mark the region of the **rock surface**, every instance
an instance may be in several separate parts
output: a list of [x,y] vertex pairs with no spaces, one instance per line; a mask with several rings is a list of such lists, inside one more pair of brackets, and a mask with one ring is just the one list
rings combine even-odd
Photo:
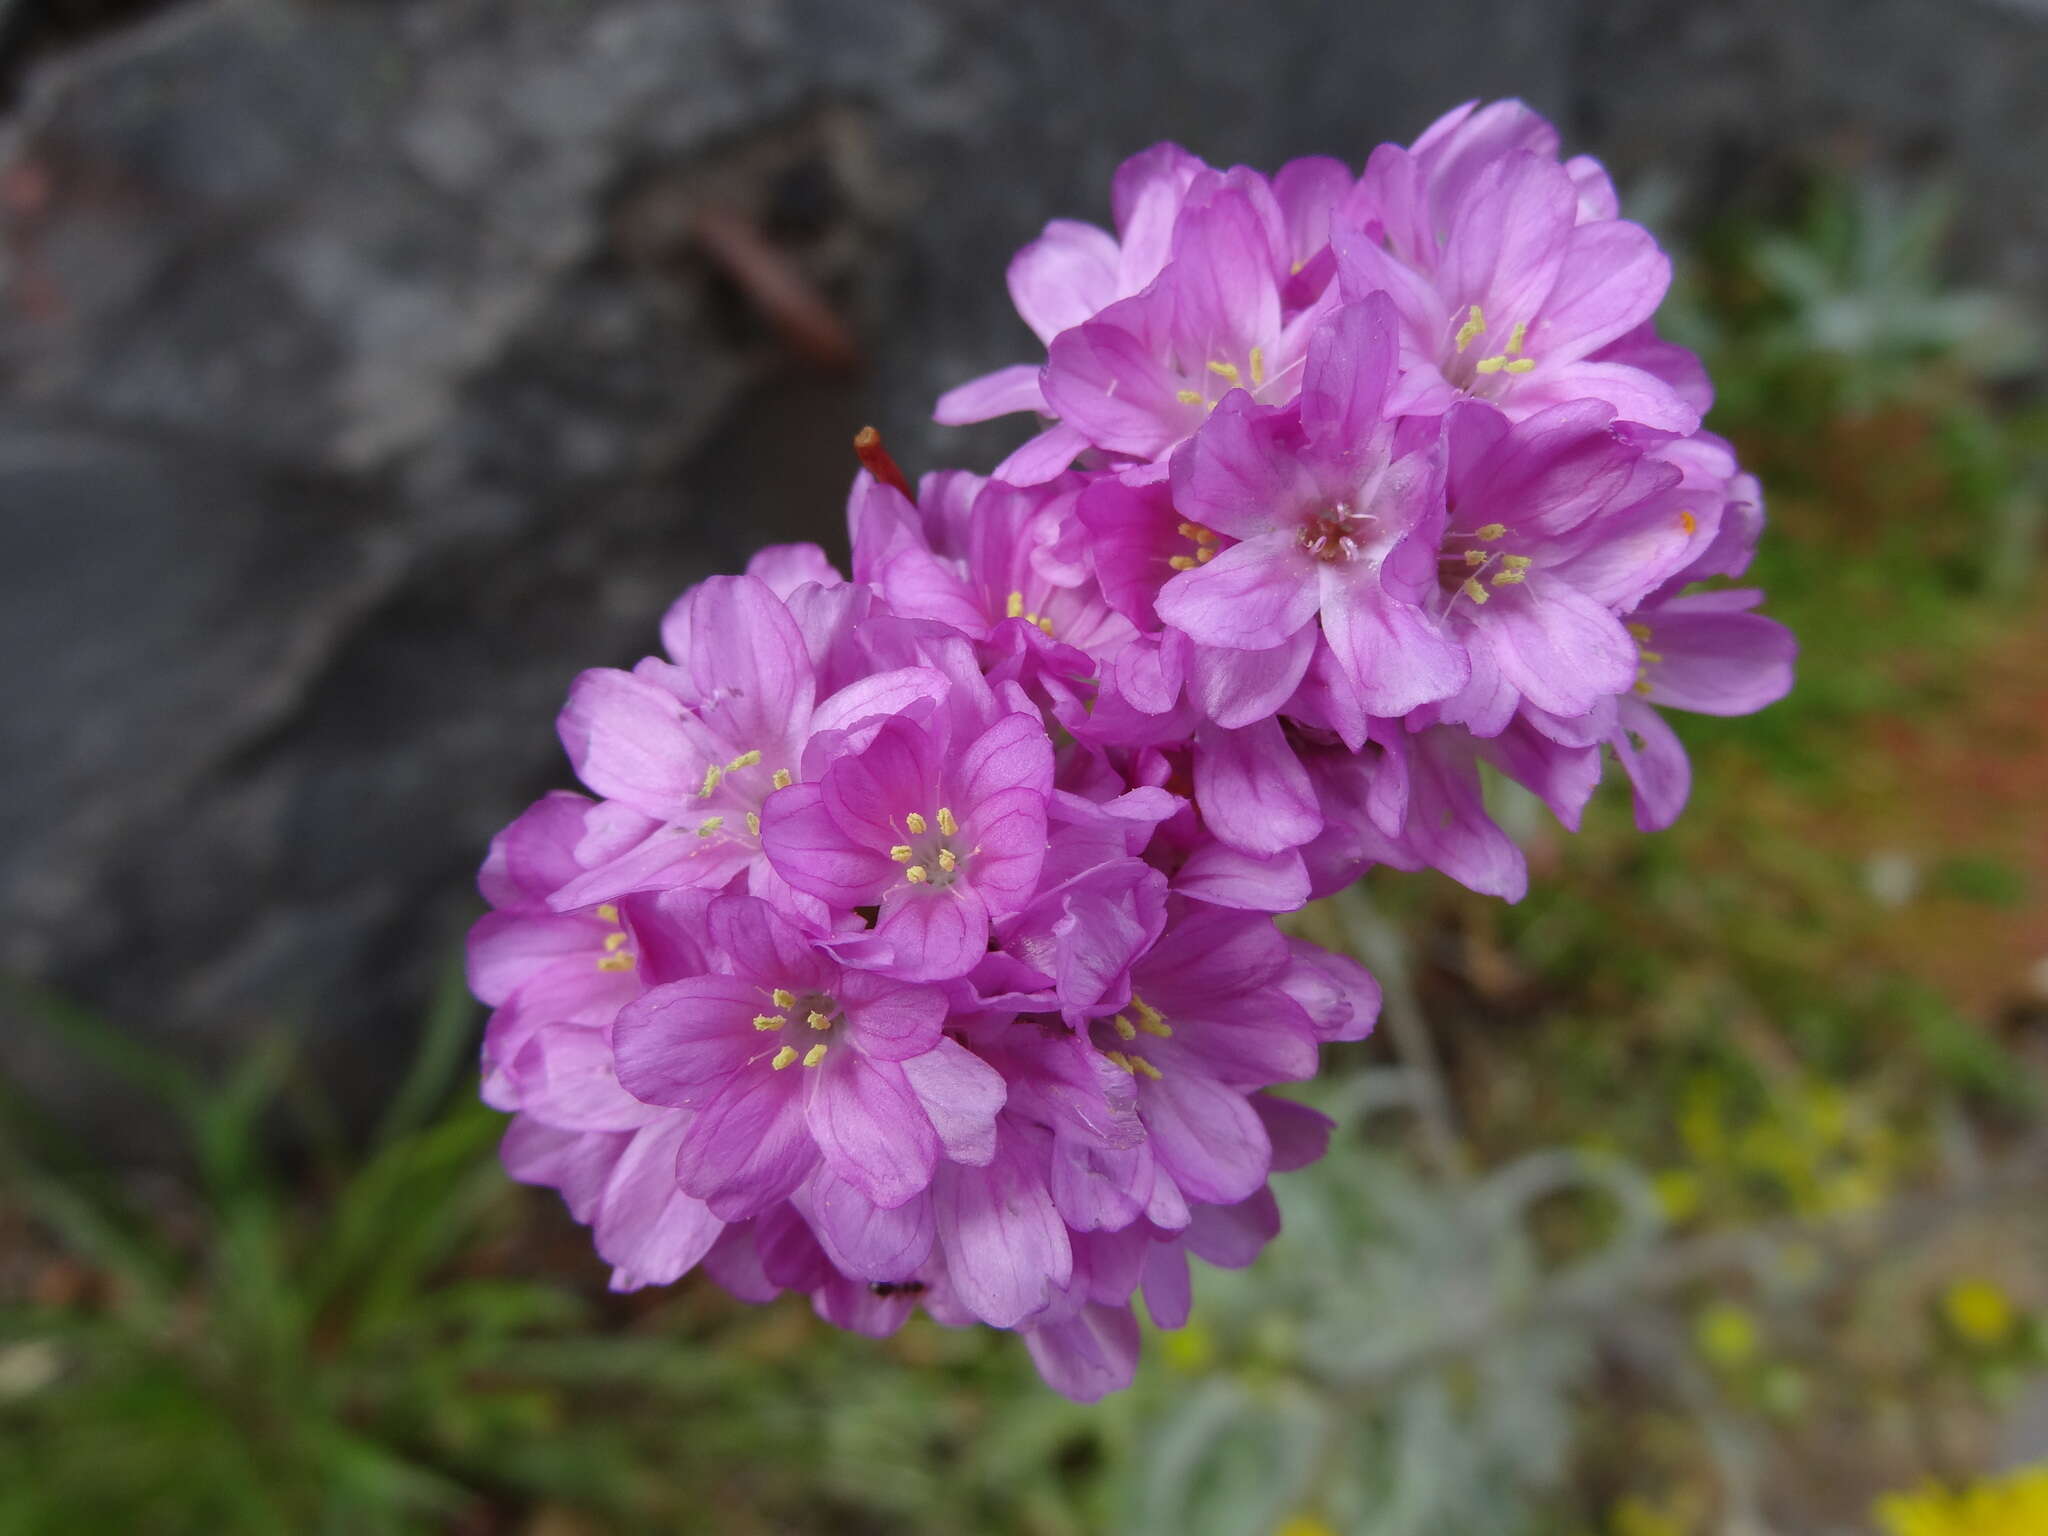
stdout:
[[[639,655],[676,590],[774,538],[836,538],[853,430],[875,421],[908,467],[991,463],[1016,431],[941,432],[924,415],[939,389],[1030,350],[1000,282],[1007,255],[1052,214],[1103,217],[1107,175],[1123,153],[1170,136],[1221,162],[1363,151],[1468,95],[1523,94],[1628,177],[1662,171],[1697,205],[1786,163],[1838,152],[1948,169],[1965,182],[1967,251],[1976,270],[2039,297],[2045,206],[2034,151],[2048,129],[2048,16],[2022,0],[1937,7],[1901,0],[1613,6],[1480,0],[1338,8],[1308,0],[997,4],[981,0],[208,1],[182,5],[35,67],[0,142],[0,780],[0,969],[41,979],[206,1062],[266,1032],[293,1031],[350,1103],[366,1105],[402,1063],[426,992],[475,906],[468,879],[487,837],[536,793],[568,780],[549,722],[575,670]],[[734,212],[837,309],[868,363],[850,372],[779,331],[690,233],[706,207]],[[0,1068],[71,1109],[88,1100],[22,1021],[0,1019]]]

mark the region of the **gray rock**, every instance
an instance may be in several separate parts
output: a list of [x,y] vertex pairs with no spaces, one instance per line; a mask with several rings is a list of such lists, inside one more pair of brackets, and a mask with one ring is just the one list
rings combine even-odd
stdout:
[[[1822,134],[1858,133],[1877,155],[1944,155],[1986,191],[1974,247],[1986,268],[2037,283],[2041,210],[2026,146],[2041,142],[2043,20],[2016,7],[1929,8],[1898,0],[1618,8],[1480,0],[1338,8],[1305,0],[1002,4],[989,0],[417,0],[409,5],[220,0],[188,5],[38,68],[0,142],[0,625],[1,959],[205,1060],[266,1031],[293,1031],[352,1103],[369,1103],[402,1061],[430,979],[454,954],[484,840],[534,794],[568,780],[549,722],[576,669],[638,655],[674,592],[772,538],[836,537],[854,429],[877,422],[908,466],[991,463],[1019,430],[940,431],[924,415],[939,389],[1031,350],[1000,281],[1009,254],[1053,214],[1101,217],[1115,161],[1162,136],[1224,161],[1363,153],[1467,95],[1522,93],[1630,172],[1663,165],[1710,192]],[[688,239],[694,211],[715,202],[745,212],[840,310],[871,362],[851,375],[806,365]],[[76,1082],[15,1023],[0,1020],[0,1063],[62,1099]]]

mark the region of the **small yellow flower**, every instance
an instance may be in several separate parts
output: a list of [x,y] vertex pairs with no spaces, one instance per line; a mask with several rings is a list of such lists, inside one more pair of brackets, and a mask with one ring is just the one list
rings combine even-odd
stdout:
[[1954,1493],[1932,1481],[1914,1492],[1889,1495],[1879,1501],[1874,1514],[1887,1536],[2037,1536],[2048,1531],[2048,1464],[2039,1464],[1999,1478],[1984,1480]]
[[1333,1527],[1317,1516],[1308,1514],[1298,1514],[1289,1518],[1276,1528],[1273,1536],[1338,1536]]
[[1959,1339],[1976,1346],[1988,1348],[2005,1343],[2013,1334],[2018,1319],[2011,1301],[1997,1286],[1980,1278],[1967,1278],[1949,1287],[1941,1302],[1942,1314],[1948,1326]]
[[1760,1332],[1755,1318],[1748,1310],[1731,1302],[1719,1301],[1702,1308],[1695,1321],[1695,1341],[1702,1354],[1715,1366],[1724,1371],[1734,1371],[1751,1362],[1756,1356],[1760,1342]]

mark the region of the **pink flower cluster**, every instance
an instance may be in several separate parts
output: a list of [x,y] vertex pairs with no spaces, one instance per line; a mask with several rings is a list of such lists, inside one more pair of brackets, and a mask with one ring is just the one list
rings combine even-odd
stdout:
[[1611,747],[1632,782],[1643,828],[1667,825],[1688,793],[1686,757],[1655,705],[1732,715],[1762,707],[1790,686],[1793,642],[1744,589],[1693,584],[1744,570],[1762,524],[1757,486],[1699,422],[1709,391],[1698,361],[1651,328],[1670,267],[1591,160],[1559,161],[1554,129],[1513,101],[1449,113],[1409,148],[1381,145],[1359,176],[1331,159],[1221,172],[1168,144],[1127,161],[1113,184],[1116,232],[1058,220],[1011,264],[1010,291],[1047,356],[960,387],[939,402],[942,422],[1033,410],[1049,423],[992,476],[929,474],[914,499],[882,455],[851,494],[852,581],[812,546],[779,547],[684,594],[663,621],[665,657],[578,678],[559,726],[587,797],[551,794],[494,841],[470,955],[473,988],[490,1007],[484,1096],[513,1115],[504,1155],[514,1177],[559,1188],[623,1288],[670,1282],[697,1266],[747,1300],[798,1289],[836,1325],[884,1335],[919,1305],[940,1323],[1016,1329],[1053,1387],[1089,1399],[1129,1381],[1138,1352],[1137,1293],[1160,1327],[1186,1319],[1190,1257],[1242,1266],[1278,1228],[1268,1178],[1319,1156],[1328,1122],[1267,1089],[1314,1074],[1319,1044],[1369,1032],[1378,988],[1357,964],[1282,935],[1272,920],[1380,865],[1437,868],[1477,890],[1517,899],[1527,872],[1479,794],[1482,758],[1575,825]]

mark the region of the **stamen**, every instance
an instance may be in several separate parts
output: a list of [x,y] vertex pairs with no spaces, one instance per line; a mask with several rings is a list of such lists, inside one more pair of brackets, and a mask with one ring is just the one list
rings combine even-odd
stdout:
[[1122,1039],[1127,1041],[1136,1039],[1138,1029],[1124,1015],[1118,1015],[1112,1021],[1116,1032]]
[[1147,1059],[1137,1056],[1131,1056],[1129,1065],[1135,1074],[1140,1074],[1154,1081],[1160,1080],[1163,1076],[1162,1072]]
[[792,775],[788,769],[777,769],[772,776],[772,784],[774,789],[781,789],[789,787],[792,782]]
[[901,864],[908,864],[914,856],[914,849],[909,845],[893,845],[889,851],[889,857],[894,861]]
[[1504,371],[1512,375],[1518,375],[1530,372],[1536,366],[1535,359],[1524,357],[1505,362]]
[[1481,526],[1476,532],[1476,537],[1485,542],[1496,541],[1505,536],[1506,528],[1504,523],[1494,522]]
[[1483,551],[1468,548],[1463,555],[1464,561],[1467,566],[1475,569],[1485,564],[1489,558]]
[[1182,555],[1169,557],[1168,563],[1171,568],[1177,571],[1186,571],[1195,569],[1199,562],[1194,557]]
[[1139,1027],[1144,1033],[1160,1038],[1171,1038],[1174,1032],[1171,1026],[1156,1018],[1149,1018],[1141,1021]]
[[721,766],[715,764],[707,767],[702,786],[697,794],[699,798],[708,799],[715,791],[725,771]]
[[1214,360],[1209,360],[1206,365],[1208,370],[1227,380],[1233,384],[1238,384],[1240,380],[1240,372],[1235,364]]
[[802,1059],[803,1066],[807,1068],[815,1067],[820,1064],[825,1057],[829,1049],[827,1045],[821,1042],[812,1046],[804,1055]]
[[619,909],[615,904],[607,902],[599,905],[596,909],[596,914],[600,920],[609,923],[617,923],[619,919]]
[[1629,622],[1626,627],[1631,636],[1640,643],[1648,643],[1652,637],[1652,631],[1648,625],[1638,622]]
[[1204,545],[1198,549],[1195,558],[1197,565],[1207,564],[1216,557],[1218,550],[1211,545]]
[[794,1064],[799,1058],[799,1054],[794,1047],[786,1045],[777,1051],[771,1060],[771,1066],[773,1070],[780,1071]]
[[762,759],[762,754],[758,749],[746,751],[726,765],[726,771],[736,771],[758,765]]
[[914,884],[922,884],[927,882],[929,877],[927,868],[920,865],[912,865],[905,870],[905,877],[908,882]]
[[635,958],[632,954],[623,952],[604,956],[597,960],[596,966],[600,971],[619,972],[634,969]]
[[1179,403],[1186,405],[1198,405],[1202,403],[1204,397],[1198,392],[1191,389],[1182,389],[1177,392],[1176,397]]
[[937,855],[937,861],[942,871],[948,873],[954,872],[957,866],[957,857],[950,848],[942,848]]
[[1111,1050],[1103,1052],[1107,1058],[1128,1073],[1136,1073],[1131,1058],[1120,1051]]
[[1511,356],[1521,353],[1527,330],[1527,323],[1517,321],[1512,328],[1504,352]]
[[833,1024],[832,1018],[818,1010],[812,1010],[807,1015],[807,1022],[813,1030],[829,1030]]
[[775,988],[770,995],[772,1001],[776,1007],[786,1009],[794,1006],[795,996],[790,990],[782,988]]
[[1682,510],[1679,514],[1681,525],[1685,533],[1689,536],[1697,531],[1698,523],[1696,518],[1692,512]]
[[1493,575],[1491,579],[1491,585],[1495,587],[1507,586],[1524,583],[1527,578],[1527,572],[1519,570],[1504,570]]
[[1646,678],[1636,680],[1633,686],[1633,691],[1640,695],[1647,695],[1653,692],[1654,685]]
[[1198,525],[1188,521],[1181,521],[1177,527],[1177,532],[1183,537],[1192,541],[1199,541],[1202,530]]
[[941,834],[948,837],[957,836],[959,829],[958,822],[949,808],[942,806],[937,811],[937,821]]
[[1134,992],[1132,999],[1133,1009],[1139,1014],[1141,1021],[1147,1024],[1156,1024],[1162,1021],[1165,1016]]
[[746,822],[750,836],[758,837],[761,829],[761,823],[758,813],[750,811],[746,813]]
[[1250,350],[1248,358],[1251,376],[1255,387],[1262,386],[1265,381],[1265,369],[1262,346],[1254,346]]
[[754,1028],[758,1031],[772,1031],[781,1029],[787,1024],[786,1016],[779,1014],[764,1014],[755,1016],[752,1021]]
[[919,812],[912,811],[905,816],[905,824],[909,832],[914,835],[922,835],[927,831],[928,825],[925,817]]
[[1462,584],[1461,591],[1476,604],[1481,605],[1488,601],[1488,594],[1479,584],[1476,579],[1469,578]]
[[606,953],[613,953],[624,947],[629,942],[627,934],[622,931],[616,931],[606,936],[603,942],[603,947]]
[[1007,598],[1005,611],[1008,618],[1021,618],[1024,614],[1024,599],[1021,591],[1012,591]]
[[1475,339],[1484,332],[1486,328],[1481,307],[1476,304],[1469,306],[1468,317],[1455,336],[1457,353],[1462,354]]
[[1495,355],[1479,360],[1475,365],[1475,372],[1481,375],[1489,375],[1499,372],[1508,365],[1509,360],[1503,355]]
[[715,815],[705,819],[697,828],[697,835],[701,838],[707,838],[713,835],[723,826],[725,818],[721,815]]
[[1041,616],[1032,621],[1046,636],[1051,637],[1053,633],[1053,628],[1051,619]]
[[1644,649],[1639,649],[1639,661],[1645,665],[1660,665],[1665,659],[1660,653]]
[[1503,565],[1512,571],[1526,571],[1533,563],[1533,557],[1511,554],[1503,556],[1502,561]]

